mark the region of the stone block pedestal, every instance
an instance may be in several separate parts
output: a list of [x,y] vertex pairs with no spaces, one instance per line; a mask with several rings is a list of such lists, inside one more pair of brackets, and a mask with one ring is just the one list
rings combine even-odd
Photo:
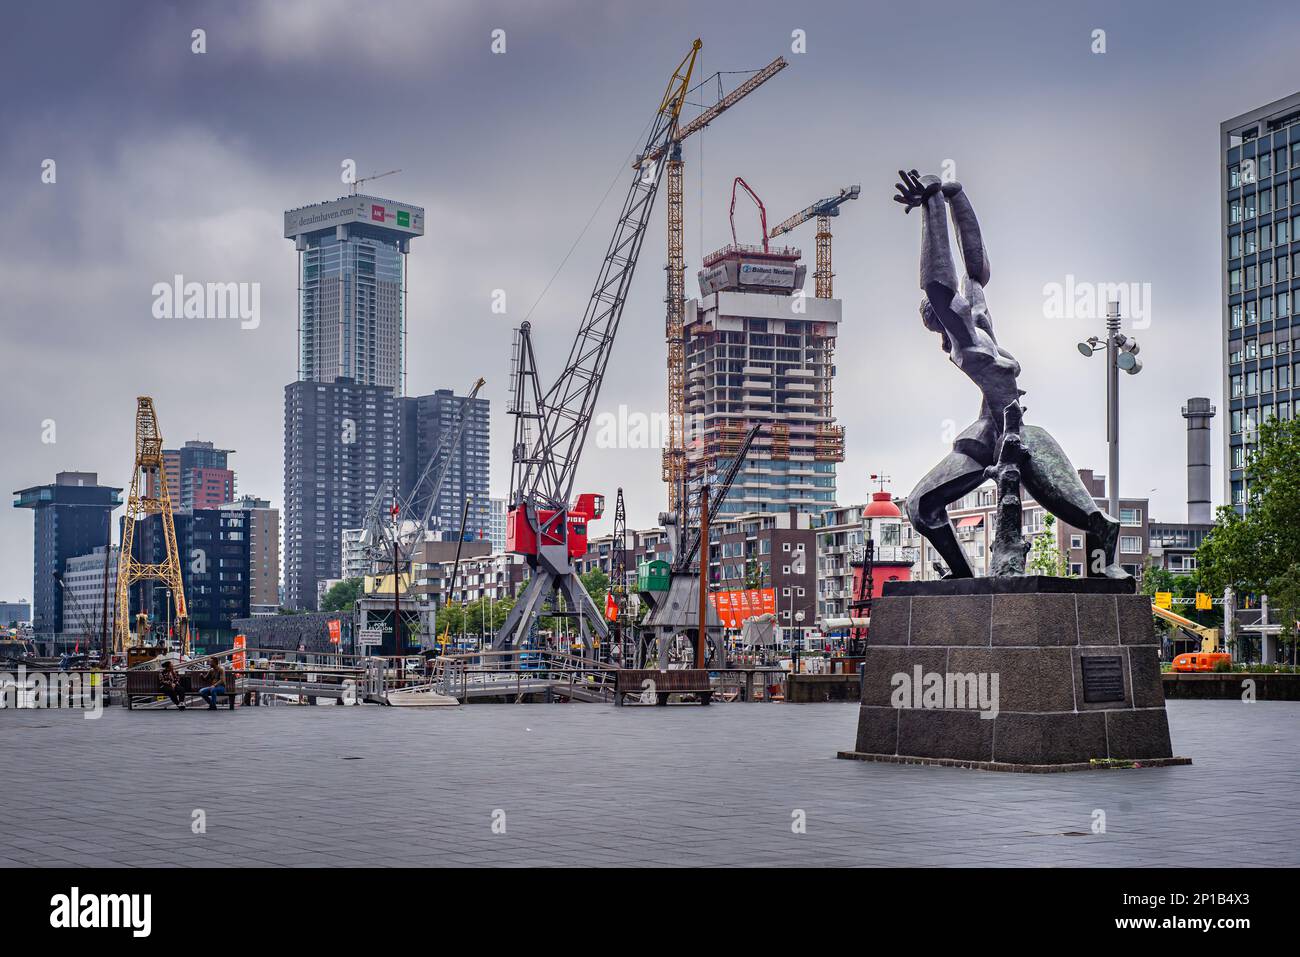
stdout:
[[1134,593],[1133,581],[1028,577],[887,583],[884,597],[873,602],[855,748],[838,754],[841,758],[966,766],[995,770],[1036,771],[1076,770],[1132,762],[1143,766],[1191,763],[1172,753],[1149,599]]

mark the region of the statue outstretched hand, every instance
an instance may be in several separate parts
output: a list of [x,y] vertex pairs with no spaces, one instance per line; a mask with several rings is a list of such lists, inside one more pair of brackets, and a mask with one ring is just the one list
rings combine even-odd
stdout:
[[901,182],[894,184],[898,194],[893,197],[894,201],[904,205],[906,213],[910,213],[912,209],[920,206],[928,197],[941,189],[941,185],[937,177],[931,176],[921,177],[916,169],[908,171],[899,170],[899,175]]

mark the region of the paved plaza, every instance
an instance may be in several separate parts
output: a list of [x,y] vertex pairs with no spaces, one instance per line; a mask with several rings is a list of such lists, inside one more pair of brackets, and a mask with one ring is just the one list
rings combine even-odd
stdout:
[[[834,754],[853,745],[858,708],[852,705],[721,704],[711,707],[625,708],[597,705],[475,705],[461,708],[293,707],[178,712],[107,709],[99,721],[60,711],[0,711],[0,766],[5,767],[0,865],[170,866],[439,865],[1298,866],[1300,770],[1295,749],[1300,703],[1172,700],[1168,706],[1175,753],[1193,757],[1193,767],[1033,775],[843,761]],[[806,814],[806,834],[792,832],[797,810]],[[1096,810],[1105,814],[1105,834],[1092,833]],[[494,812],[504,812],[505,833],[493,833]],[[207,833],[192,833],[199,810]]]

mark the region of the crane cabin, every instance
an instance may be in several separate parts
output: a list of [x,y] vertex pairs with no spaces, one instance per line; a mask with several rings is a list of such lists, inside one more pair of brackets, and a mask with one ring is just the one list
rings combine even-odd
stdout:
[[567,551],[570,558],[578,558],[586,553],[588,541],[588,524],[604,515],[605,496],[595,493],[583,493],[566,513],[567,535],[562,534],[557,522],[557,512],[553,510],[538,510],[537,515],[539,530],[535,531],[530,522],[525,507],[518,505],[511,509],[508,517],[506,535],[506,548],[509,552],[527,555],[537,555],[539,534],[543,545],[560,545],[567,539]]

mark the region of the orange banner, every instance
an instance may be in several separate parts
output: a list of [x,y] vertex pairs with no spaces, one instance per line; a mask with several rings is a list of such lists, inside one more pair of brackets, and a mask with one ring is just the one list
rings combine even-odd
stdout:
[[341,641],[341,622],[338,620],[329,620],[327,623],[328,627],[330,644],[338,645]]
[[775,611],[775,594],[773,588],[765,589],[750,589],[726,591],[710,593],[710,598],[724,626],[730,628],[738,628],[748,619]]

